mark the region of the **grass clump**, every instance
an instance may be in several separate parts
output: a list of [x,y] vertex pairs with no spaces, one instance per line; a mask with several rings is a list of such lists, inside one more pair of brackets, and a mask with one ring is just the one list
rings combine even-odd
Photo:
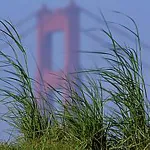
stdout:
[[[46,102],[47,107],[40,107],[37,101],[33,86],[34,80],[30,78],[28,70],[27,57],[18,34],[12,25],[8,22],[1,22],[4,28],[1,32],[16,44],[15,48],[11,45],[14,58],[8,55],[2,51],[0,51],[0,57],[2,57],[1,66],[1,70],[9,74],[7,77],[0,79],[6,85],[0,89],[2,98],[1,102],[7,106],[8,112],[3,115],[2,119],[7,122],[18,131],[18,134],[14,146],[9,147],[9,144],[1,144],[2,147],[10,149],[43,149],[62,149],[66,150],[72,149],[81,150],[85,149],[92,150],[146,150],[150,149],[149,103],[146,86],[143,75],[141,55],[142,49],[140,43],[140,39],[137,26],[132,18],[128,17],[135,25],[135,31],[132,31],[125,26],[121,26],[126,30],[131,32],[136,39],[137,45],[135,49],[117,42],[109,28],[108,24],[105,20],[107,30],[102,30],[111,41],[112,45],[108,52],[89,52],[102,56],[108,62],[109,66],[104,68],[98,68],[91,70],[82,71],[82,74],[86,76],[87,81],[84,82],[78,78],[74,81],[67,80],[69,94],[65,104],[56,96],[56,102],[60,105],[62,109],[51,109],[52,107],[43,96],[44,103]],[[24,59],[24,65],[20,63],[16,47],[18,48]],[[90,77],[91,74],[95,74],[98,79]],[[87,77],[87,72],[92,73]],[[56,92],[60,93],[54,89],[52,89]]]

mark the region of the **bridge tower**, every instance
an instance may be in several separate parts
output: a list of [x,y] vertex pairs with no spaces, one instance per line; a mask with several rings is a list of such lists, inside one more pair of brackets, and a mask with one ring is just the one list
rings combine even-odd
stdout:
[[[69,74],[78,70],[79,68],[79,47],[80,35],[79,31],[80,25],[79,14],[80,16],[80,10],[78,6],[72,1],[71,1],[69,5],[66,7],[57,9],[53,11],[49,10],[45,4],[39,11],[37,17],[37,66],[38,68],[36,74],[36,79],[38,82],[36,86],[36,89],[39,93],[45,89],[47,90],[48,86],[49,85],[56,89],[57,89],[61,87],[65,87],[66,83],[65,84],[66,81],[61,79],[63,78],[65,79]],[[64,65],[62,69],[57,71],[53,70],[52,67],[52,51],[53,53],[52,44],[52,39],[53,33],[57,32],[61,32],[60,31],[64,33],[64,54],[65,54],[63,59],[64,61]],[[44,84],[44,89],[43,86],[43,82]],[[67,89],[66,91],[63,92],[67,92]],[[57,57],[56,60],[57,62]],[[68,94],[70,93],[65,93]]]

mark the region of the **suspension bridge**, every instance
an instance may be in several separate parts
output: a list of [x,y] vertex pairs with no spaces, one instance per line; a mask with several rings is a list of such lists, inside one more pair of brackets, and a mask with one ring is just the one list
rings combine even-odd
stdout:
[[[46,85],[50,85],[55,88],[58,88],[58,85],[62,87],[65,83],[59,78],[65,78],[65,76],[72,72],[74,72],[80,68],[80,60],[79,56],[80,48],[80,36],[81,34],[86,36],[103,47],[111,47],[111,43],[103,39],[99,34],[95,34],[103,29],[100,27],[93,27],[91,28],[81,27],[80,23],[81,19],[80,18],[81,14],[89,17],[92,21],[96,22],[100,25],[104,26],[105,22],[102,17],[93,13],[86,9],[77,6],[72,0],[69,5],[63,8],[58,8],[54,10],[49,9],[48,6],[44,5],[41,8],[41,9],[28,15],[28,16],[23,19],[19,21],[15,25],[16,28],[20,28],[26,24],[29,24],[31,20],[36,19],[36,23],[28,28],[24,31],[20,33],[22,39],[25,39],[35,31],[36,31],[36,40],[37,46],[36,50],[37,56],[37,64],[38,68],[36,74],[36,80],[41,83],[41,77],[42,75],[42,80],[46,81]],[[52,45],[53,45],[52,41],[52,37],[55,32],[64,32],[64,66],[60,70],[54,71],[52,65],[53,67],[53,62],[50,60],[54,59],[56,61],[58,60],[52,57]],[[127,32],[117,26],[115,26],[110,24],[111,29],[118,34],[122,35],[130,41],[135,41],[134,37],[130,36]],[[142,43],[142,47],[147,50],[148,50],[150,46],[146,44]],[[37,88],[39,91],[42,90],[42,86],[38,83]],[[148,63],[143,63],[146,68],[150,68]],[[7,48],[7,45],[2,45],[1,48]],[[41,72],[42,74],[38,73]]]

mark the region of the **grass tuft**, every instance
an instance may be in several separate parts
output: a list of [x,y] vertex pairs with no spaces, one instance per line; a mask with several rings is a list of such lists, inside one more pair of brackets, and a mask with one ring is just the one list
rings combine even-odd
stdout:
[[[149,103],[145,81],[143,75],[142,59],[141,58],[142,50],[139,33],[136,23],[131,17],[124,15],[126,17],[132,22],[135,27],[135,31],[133,31],[124,25],[119,25],[132,34],[136,40],[136,48],[121,44],[115,39],[109,27],[108,23],[102,15],[108,30],[101,30],[111,42],[112,46],[108,52],[86,52],[102,56],[109,66],[104,68],[99,68],[81,71],[82,77],[86,77],[86,82],[79,78],[72,80],[66,79],[68,87],[62,89],[70,91],[64,104],[63,99],[60,99],[58,95],[63,96],[64,93],[58,91],[49,85],[49,88],[52,89],[55,94],[54,99],[61,109],[54,108],[45,96],[46,93],[40,93],[42,101],[44,105],[40,106],[37,100],[33,85],[34,85],[36,81],[30,78],[28,67],[26,52],[22,45],[19,35],[13,26],[9,22],[5,21],[0,22],[3,27],[0,31],[1,31],[3,35],[9,39],[7,42],[12,50],[12,56],[9,55],[1,50],[0,55],[2,61],[0,61],[0,68],[3,73],[8,75],[0,78],[3,86],[0,87],[1,102],[8,108],[8,112],[2,116],[2,120],[10,124],[18,133],[12,144],[6,143],[0,145],[2,149],[32,149],[36,150],[43,149],[62,149],[66,150],[72,149],[81,150],[85,149],[94,150],[146,150],[150,149]],[[13,41],[15,46],[10,44],[9,40]],[[21,53],[22,57],[21,61],[18,53]],[[23,59],[24,63],[20,63]]]

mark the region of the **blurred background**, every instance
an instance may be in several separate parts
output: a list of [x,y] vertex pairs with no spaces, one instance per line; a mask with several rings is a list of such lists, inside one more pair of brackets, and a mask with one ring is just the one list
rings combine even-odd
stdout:
[[[142,53],[144,73],[145,78],[147,85],[150,83],[150,77],[149,79],[150,69],[150,63],[149,59],[150,53],[150,46],[149,42],[150,36],[149,32],[150,22],[149,16],[150,12],[149,5],[150,7],[150,0],[141,1],[133,0],[132,1],[128,0],[124,1],[116,0],[111,1],[109,0],[74,0],[74,3],[79,6],[81,10],[80,15],[80,44],[79,51],[99,51],[104,52],[109,50],[107,49],[111,47],[110,42],[104,33],[101,32],[101,29],[106,29],[105,24],[101,15],[101,11],[102,12],[106,20],[112,22],[122,24],[128,27],[133,30],[135,30],[135,28],[131,21],[122,15],[114,13],[114,11],[118,11],[127,15],[133,18],[138,26],[142,43]],[[29,69],[31,77],[34,78],[36,73],[37,51],[37,36],[36,32],[37,20],[37,13],[44,5],[48,7],[51,11],[53,11],[59,8],[66,7],[73,1],[69,0],[20,0],[1,0],[0,11],[0,19],[3,20],[4,19],[10,21],[14,25],[21,37],[23,45],[27,52],[28,58]],[[63,61],[64,52],[63,54],[64,49],[63,49],[65,41],[64,39],[64,35],[56,33],[53,38],[53,50],[52,59],[54,59],[54,69],[58,70],[62,68],[64,60]],[[90,69],[94,67],[102,67],[106,64],[99,55],[79,53],[80,59],[80,69]],[[110,24],[110,28],[115,36],[120,42],[135,46],[135,40],[133,36],[125,30],[114,24]],[[4,122],[0,121],[0,140],[4,140],[8,139],[9,135],[6,130],[10,127]],[[6,112],[6,108],[0,104],[0,113],[2,114]],[[8,46],[3,44],[4,45],[0,45],[0,49],[9,50]]]

